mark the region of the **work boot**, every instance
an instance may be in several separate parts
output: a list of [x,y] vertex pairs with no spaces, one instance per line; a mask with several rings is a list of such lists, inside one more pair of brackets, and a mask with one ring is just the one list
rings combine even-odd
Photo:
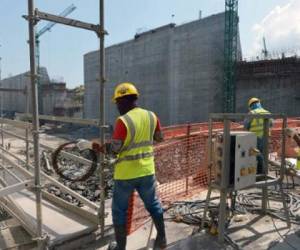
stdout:
[[126,225],[114,225],[115,237],[116,241],[109,244],[108,250],[126,250],[126,246],[127,234]]
[[167,243],[165,231],[165,226],[164,221],[163,214],[160,215],[156,217],[152,217],[155,227],[157,231],[157,235],[154,244],[154,250],[163,249],[164,249],[167,247]]

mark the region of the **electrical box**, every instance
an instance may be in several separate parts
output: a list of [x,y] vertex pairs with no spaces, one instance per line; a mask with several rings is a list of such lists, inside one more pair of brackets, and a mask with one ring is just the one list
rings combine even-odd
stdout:
[[[256,182],[256,178],[257,164],[256,156],[258,152],[256,148],[257,146],[257,138],[255,133],[242,131],[235,131],[230,133],[230,139],[229,150],[226,152],[229,152],[229,168],[226,169],[225,172],[228,178],[225,182],[228,187],[238,190],[250,186]],[[216,137],[213,144],[213,153],[212,158],[214,167],[215,177],[215,184],[221,185],[224,176],[222,176],[225,160],[225,156],[224,154],[225,150],[223,140],[223,134],[219,133]]]

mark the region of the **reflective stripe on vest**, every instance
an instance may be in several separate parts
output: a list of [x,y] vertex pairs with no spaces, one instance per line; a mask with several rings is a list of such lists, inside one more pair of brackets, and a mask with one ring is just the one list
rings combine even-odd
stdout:
[[131,136],[131,140],[129,143],[129,145],[125,146],[122,147],[121,152],[127,151],[131,149],[147,146],[151,146],[153,143],[153,134],[152,136],[150,135],[154,133],[154,120],[153,116],[150,111],[147,111],[149,116],[150,122],[150,132],[149,134],[151,138],[149,138],[149,140],[142,141],[137,143],[134,142],[135,133],[135,129],[134,124],[131,118],[127,114],[123,116],[128,126]]
[[[264,119],[260,118],[253,118],[251,122],[249,131],[254,132],[257,136],[258,137],[262,137],[263,135],[263,127]],[[270,114],[270,112],[262,108],[257,108],[259,109],[252,110],[251,113],[254,114]]]
[[156,116],[150,111],[139,108],[135,108],[119,118],[122,120],[126,127],[127,131],[127,135],[123,145],[118,156],[118,159],[115,166],[114,179],[118,179],[122,180],[131,179],[148,175],[154,174],[154,164],[153,141],[153,137],[157,121]]

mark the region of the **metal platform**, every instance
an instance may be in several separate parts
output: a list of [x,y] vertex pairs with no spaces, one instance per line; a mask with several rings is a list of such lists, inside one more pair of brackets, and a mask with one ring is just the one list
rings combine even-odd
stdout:
[[[65,192],[70,194],[84,203],[84,207],[81,208],[69,203],[58,197],[42,190],[42,200],[41,204],[42,210],[42,228],[45,238],[45,242],[50,248],[79,237],[90,233],[98,229],[98,219],[97,214],[98,206],[76,193],[72,190],[64,186],[59,182],[43,173],[42,176],[42,185],[46,185],[50,184],[58,187]],[[36,236],[37,221],[36,204],[36,199],[33,182],[33,173],[25,169],[22,165],[18,165],[15,160],[8,156],[1,154],[3,163],[0,163],[0,182],[2,186],[0,189],[0,206],[4,208],[13,218],[17,220],[34,240]],[[19,236],[15,235],[14,238]]]

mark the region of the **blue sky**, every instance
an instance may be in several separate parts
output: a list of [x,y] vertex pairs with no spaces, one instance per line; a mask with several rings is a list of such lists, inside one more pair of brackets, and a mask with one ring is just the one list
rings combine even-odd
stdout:
[[[225,0],[115,0],[106,0],[105,8],[106,14],[105,25],[110,35],[106,37],[106,46],[132,39],[137,30],[154,28],[172,22],[179,24],[197,19],[201,9],[203,17],[223,11]],[[293,51],[300,47],[300,37],[299,18],[300,5],[299,0],[239,0],[240,30],[243,54],[245,58],[253,57],[260,53],[262,36],[265,34],[268,48],[275,53],[283,49]],[[44,34],[41,38],[41,65],[46,66],[51,78],[60,79],[62,76],[70,88],[83,83],[83,54],[98,49],[98,40],[95,34],[91,32],[64,26],[58,24],[51,31]],[[27,13],[27,0],[0,0],[0,56],[2,60],[2,78],[25,72],[29,67],[29,51],[27,43],[28,35],[28,28],[27,23],[21,16]],[[98,0],[35,0],[36,7],[43,11],[57,14],[73,3],[77,8],[69,17],[97,24],[99,19],[98,14]],[[39,22],[38,29],[44,26],[46,22]]]

